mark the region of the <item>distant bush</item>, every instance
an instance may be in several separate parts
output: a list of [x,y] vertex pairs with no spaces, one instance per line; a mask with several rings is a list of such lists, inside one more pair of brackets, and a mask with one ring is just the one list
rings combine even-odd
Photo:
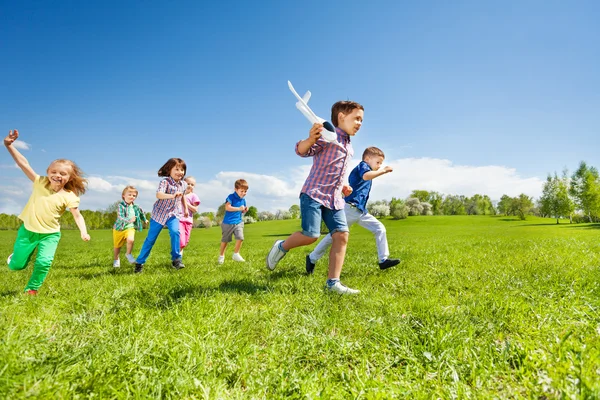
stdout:
[[256,220],[251,216],[244,216],[243,220],[244,224],[251,224],[256,222]]

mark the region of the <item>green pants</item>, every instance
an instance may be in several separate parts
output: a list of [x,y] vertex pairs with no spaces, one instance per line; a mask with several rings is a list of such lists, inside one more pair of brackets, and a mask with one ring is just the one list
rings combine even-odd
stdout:
[[21,270],[25,268],[29,262],[36,248],[38,249],[33,268],[33,272],[25,290],[38,290],[44,281],[49,271],[51,265],[61,236],[60,232],[45,234],[30,232],[22,224],[18,231],[17,238],[14,247],[12,258],[9,267],[12,270]]

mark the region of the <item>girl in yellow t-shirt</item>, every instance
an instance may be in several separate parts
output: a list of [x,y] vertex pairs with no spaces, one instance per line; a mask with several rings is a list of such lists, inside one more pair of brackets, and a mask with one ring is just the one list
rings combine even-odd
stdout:
[[40,176],[32,168],[26,158],[12,145],[19,136],[18,130],[11,130],[4,140],[4,144],[18,166],[33,183],[33,191],[19,218],[24,222],[19,229],[13,252],[8,259],[9,269],[14,270],[21,270],[26,267],[34,251],[38,250],[31,277],[25,288],[26,293],[35,295],[45,279],[52,263],[60,238],[60,217],[67,208],[73,214],[74,220],[80,231],[82,240],[89,241],[90,237],[87,231],[84,219],[79,210],[79,195],[84,193],[87,180],[82,177],[82,172],[73,161],[63,159],[59,159],[52,162],[47,169],[47,176]]

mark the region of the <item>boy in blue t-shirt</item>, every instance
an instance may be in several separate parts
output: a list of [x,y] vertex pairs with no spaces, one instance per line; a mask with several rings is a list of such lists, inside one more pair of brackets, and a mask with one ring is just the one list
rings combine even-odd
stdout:
[[232,235],[236,240],[234,251],[232,258],[234,261],[243,262],[245,261],[239,253],[244,237],[243,230],[244,226],[242,214],[247,212],[248,208],[246,204],[245,196],[249,187],[247,182],[243,179],[238,179],[235,183],[235,191],[227,197],[225,204],[225,215],[221,224],[222,234],[220,249],[220,254],[218,258],[218,263],[223,265],[225,252],[228,243],[232,241]]
[[[380,168],[385,157],[383,151],[376,147],[369,147],[363,152],[362,161],[352,171],[349,176],[349,183],[353,190],[349,195],[345,197],[345,213],[348,226],[349,227],[356,223],[372,232],[376,239],[379,261],[379,267],[383,270],[399,264],[400,260],[389,258],[389,249],[387,239],[385,226],[376,218],[367,212],[366,207],[372,185],[372,179],[393,171],[392,167],[388,166]],[[321,258],[332,243],[331,235],[328,234],[306,258],[306,270],[309,275],[314,271],[315,263]]]

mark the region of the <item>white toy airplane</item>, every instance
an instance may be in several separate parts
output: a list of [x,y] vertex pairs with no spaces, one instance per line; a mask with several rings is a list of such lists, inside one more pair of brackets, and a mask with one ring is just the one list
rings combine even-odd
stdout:
[[324,128],[321,133],[321,138],[328,142],[337,142],[337,134],[334,126],[329,122],[317,116],[310,108],[307,104],[311,96],[311,92],[307,91],[303,97],[301,98],[295,90],[291,82],[288,79],[288,87],[298,100],[296,104],[296,108],[312,123],[322,123]]

